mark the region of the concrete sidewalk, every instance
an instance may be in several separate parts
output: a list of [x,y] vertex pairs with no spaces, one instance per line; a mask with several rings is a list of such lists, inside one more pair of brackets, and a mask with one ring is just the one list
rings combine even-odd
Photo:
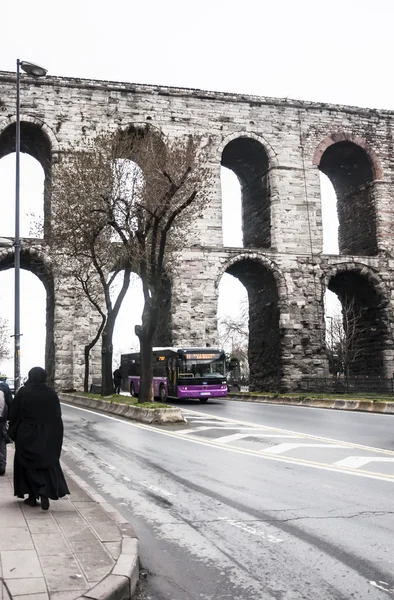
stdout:
[[0,477],[0,600],[73,600],[80,597],[96,600],[125,600],[133,595],[138,579],[138,541],[131,525],[116,511],[70,470],[63,466],[70,492],[70,497],[52,502],[50,508],[46,513],[40,506],[30,507],[14,497],[12,483],[13,445],[8,445],[8,463],[6,476]]

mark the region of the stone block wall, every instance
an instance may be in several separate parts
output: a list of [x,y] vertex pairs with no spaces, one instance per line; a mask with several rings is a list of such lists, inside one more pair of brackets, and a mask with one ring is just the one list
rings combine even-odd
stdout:
[[[353,279],[355,292],[369,311],[371,327],[378,327],[372,346],[379,347],[381,359],[380,376],[393,372],[392,322],[393,236],[394,213],[392,198],[394,190],[393,135],[394,112],[158,86],[52,77],[36,80],[21,76],[21,125],[22,149],[37,157],[48,174],[61,155],[92,139],[99,133],[133,125],[149,124],[170,137],[197,134],[210,141],[209,167],[213,173],[209,203],[190,229],[189,242],[167,290],[165,326],[158,336],[176,343],[202,345],[217,343],[216,312],[219,280],[224,272],[233,273],[247,286],[250,302],[251,358],[256,386],[268,386],[275,371],[281,387],[292,387],[305,375],[327,374],[327,362],[323,351],[324,327],[322,299],[326,285],[346,296],[345,278],[326,274],[346,266],[356,274]],[[51,272],[50,251],[43,238],[30,251],[42,257],[53,283],[50,294],[48,327],[54,330],[48,333],[47,355],[58,387],[81,387],[83,347],[96,323],[91,311],[76,299],[77,293],[62,275]],[[233,170],[240,180],[243,197],[244,249],[223,248],[220,168],[222,164]],[[332,258],[322,255],[322,220],[319,175],[319,168],[331,178],[338,195],[341,256]],[[15,75],[2,72],[0,76],[0,157],[14,150],[15,130]],[[45,196],[45,232],[56,212],[56,198],[47,181]],[[4,260],[0,251],[0,269],[11,266],[8,249]],[[98,373],[100,356],[95,352],[93,370]],[[377,287],[381,290],[376,296],[366,291]],[[364,336],[363,348],[368,347],[368,336]],[[368,356],[363,349],[365,365]]]

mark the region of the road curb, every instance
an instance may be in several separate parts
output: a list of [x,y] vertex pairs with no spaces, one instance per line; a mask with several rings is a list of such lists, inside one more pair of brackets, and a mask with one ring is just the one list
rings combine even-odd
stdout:
[[341,410],[368,412],[372,412],[384,414],[394,414],[394,402],[384,402],[362,401],[336,399],[330,400],[311,398],[277,398],[270,396],[259,395],[235,394],[230,393],[227,398],[230,400],[270,404],[301,406]]
[[122,537],[120,554],[110,572],[99,582],[81,596],[77,596],[75,600],[128,600],[133,597],[139,578],[139,545],[136,533],[132,525],[113,507],[100,495],[95,492],[87,483],[63,463],[62,467],[68,476],[91,497],[93,501],[100,505],[113,520],[117,523]]
[[95,409],[120,416],[133,420],[149,424],[158,423],[169,423],[186,422],[180,409],[175,407],[168,409],[155,408],[154,410],[120,403],[114,403],[104,400],[80,396],[77,394],[65,393],[59,393],[60,401],[86,408]]

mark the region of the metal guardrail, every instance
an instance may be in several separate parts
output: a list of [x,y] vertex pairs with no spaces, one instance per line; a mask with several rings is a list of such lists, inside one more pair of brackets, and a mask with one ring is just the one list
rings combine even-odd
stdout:
[[379,394],[394,395],[394,379],[376,378],[303,378],[299,384],[299,389],[312,392],[326,392],[340,394],[350,394],[360,392],[372,394]]

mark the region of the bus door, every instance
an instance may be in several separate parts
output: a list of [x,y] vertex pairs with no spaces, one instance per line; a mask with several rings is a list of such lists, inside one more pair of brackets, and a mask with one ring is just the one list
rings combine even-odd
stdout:
[[177,359],[174,357],[167,357],[167,372],[168,392],[168,396],[177,397]]

